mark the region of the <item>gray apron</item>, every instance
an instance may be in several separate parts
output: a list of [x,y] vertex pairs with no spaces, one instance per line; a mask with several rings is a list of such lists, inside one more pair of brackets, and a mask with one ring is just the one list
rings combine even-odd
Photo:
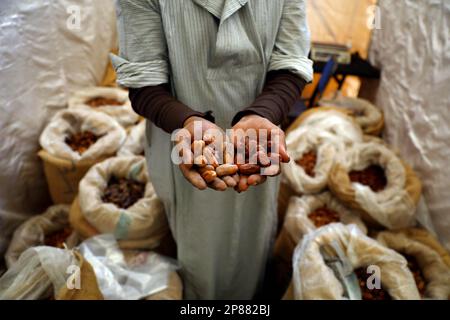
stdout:
[[[121,46],[120,57],[112,57],[120,85],[131,87],[154,85],[170,81],[176,98],[198,111],[213,111],[217,125],[225,129],[230,127],[233,116],[251,103],[262,90],[267,72],[271,70],[290,69],[308,81],[312,80],[312,62],[306,58],[309,48],[309,37],[305,20],[304,1],[292,0],[279,1],[267,0],[191,0],[163,1],[134,0],[134,6],[127,1],[119,1],[118,11]],[[178,246],[178,259],[181,265],[186,299],[251,299],[261,285],[276,226],[276,209],[279,179],[273,177],[261,186],[253,187],[246,193],[238,194],[233,190],[219,192],[211,190],[199,191],[188,183],[170,159],[172,148],[171,136],[148,122],[147,127],[147,155],[151,179],[159,196],[164,203],[171,228]]]

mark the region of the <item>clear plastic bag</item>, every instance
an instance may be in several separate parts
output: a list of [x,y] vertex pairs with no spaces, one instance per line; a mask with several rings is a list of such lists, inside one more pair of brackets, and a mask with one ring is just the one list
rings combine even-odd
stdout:
[[151,252],[142,252],[134,258],[132,263],[127,263],[124,253],[119,248],[114,236],[105,234],[89,239],[82,243],[79,247],[80,252],[87,261],[91,264],[94,269],[100,290],[106,300],[136,300],[144,298],[167,288],[170,274],[178,268],[175,261]]
[[72,251],[50,247],[41,246],[27,249],[19,258],[19,259],[0,279],[0,300],[32,300],[47,299],[52,297],[67,283],[68,269],[71,266],[79,266],[79,262],[74,255]]

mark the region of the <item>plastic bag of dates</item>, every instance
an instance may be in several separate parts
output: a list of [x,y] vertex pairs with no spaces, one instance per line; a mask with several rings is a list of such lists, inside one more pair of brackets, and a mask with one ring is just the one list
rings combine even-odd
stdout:
[[114,234],[121,248],[134,249],[151,249],[157,247],[162,239],[168,232],[168,225],[163,206],[156,194],[148,175],[145,158],[140,156],[132,157],[118,157],[108,159],[94,166],[80,182],[79,195],[72,205],[70,212],[70,222],[82,237],[89,237],[99,234]]
[[306,235],[301,243],[295,249],[293,261],[293,281],[284,299],[309,300],[319,300],[323,299],[336,300],[346,299],[355,300],[419,300],[420,296],[413,276],[407,266],[407,261],[403,256],[372,239],[364,235],[359,228],[354,225],[344,225],[340,223],[333,223]]
[[32,217],[23,223],[15,232],[5,256],[5,260],[8,267],[12,266],[18,259],[21,254],[30,247],[43,246],[49,246],[63,249],[62,248],[66,247],[70,249],[76,246],[79,241],[79,237],[72,229],[69,222],[69,205],[55,205],[47,209],[43,214]]
[[328,184],[331,191],[346,205],[361,211],[361,217],[369,224],[375,227],[380,226],[388,228],[405,228],[413,225],[415,221],[415,211],[421,195],[421,183],[411,168],[400,160],[395,153],[383,145],[375,143],[363,143],[350,148],[343,158],[336,161],[331,170]]
[[93,110],[104,113],[112,117],[119,122],[119,124],[126,128],[135,125],[139,120],[139,115],[134,112],[131,106],[127,91],[119,88],[103,87],[92,87],[90,88],[86,88],[75,92],[69,97],[68,104],[69,109],[76,109]]
[[329,141],[324,140],[319,134],[314,134],[310,132],[298,138],[292,138],[292,135],[288,135],[286,139],[287,147],[288,152],[292,160],[288,163],[282,165],[282,181],[295,191],[296,195],[307,194],[314,194],[322,191],[327,187],[328,179],[328,175],[334,162],[336,157],[337,149],[334,144]]
[[320,107],[316,108],[312,108],[300,115],[287,131],[287,136],[291,142],[300,138],[300,137],[313,131],[321,137],[323,141],[327,141],[327,140],[340,145],[343,143],[344,147],[351,146],[356,143],[359,143],[363,141],[363,132],[361,128],[345,109],[330,107]]
[[333,99],[324,99],[320,100],[319,105],[323,106],[344,108],[349,110],[351,116],[353,116],[358,124],[360,125],[363,130],[365,134],[377,136],[381,134],[384,127],[384,116],[382,111],[374,105],[368,101],[363,99],[344,96],[340,95]]
[[[95,275],[92,267],[78,252],[74,251],[45,246],[29,248],[21,254],[19,258],[0,279],[0,300],[99,300],[103,299],[102,295],[98,287]],[[67,270],[74,270],[75,267],[79,268],[80,281],[78,283],[74,278],[72,290],[67,285]]]
[[419,292],[424,299],[442,299],[446,300],[450,298],[450,268],[446,265],[441,256],[438,252],[433,250],[428,246],[412,238],[408,237],[408,230],[402,230],[398,231],[384,231],[379,233],[376,238],[379,242],[401,254],[408,260],[408,267],[413,274]]
[[103,113],[80,110],[64,110],[56,114],[41,134],[40,143],[43,149],[38,154],[43,161],[45,174],[52,199],[55,204],[70,204],[73,200],[78,191],[78,183],[92,165],[114,155],[125,140],[126,132],[115,120]]
[[134,126],[129,129],[127,137],[124,143],[117,153],[118,156],[144,155],[145,143],[146,138],[145,135],[146,121],[142,119],[138,124]]
[[275,271],[278,281],[277,286],[284,292],[292,276],[292,258],[295,248],[305,235],[321,227],[332,223],[355,224],[363,233],[367,234],[367,229],[359,216],[357,212],[344,206],[329,192],[325,192],[317,195],[310,195],[299,197],[291,197],[282,229],[276,240],[274,249]]

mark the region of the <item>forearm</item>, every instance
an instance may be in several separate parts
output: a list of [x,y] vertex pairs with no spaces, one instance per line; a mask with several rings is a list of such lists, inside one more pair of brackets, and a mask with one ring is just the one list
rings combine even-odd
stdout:
[[278,126],[285,119],[306,85],[306,81],[300,77],[286,70],[282,70],[278,71],[273,71],[268,73],[266,83],[262,92],[252,104],[237,114],[233,120],[232,125],[236,124],[243,116],[250,114],[256,114],[265,118]]
[[184,122],[189,118],[193,116],[199,116],[213,122],[214,120],[210,112],[204,113],[198,112],[192,109],[188,106],[182,103],[173,97],[167,85],[160,85],[156,86],[152,86],[136,89],[130,88],[129,95],[134,111],[140,115],[151,121],[158,127],[171,134],[175,130],[183,127]]

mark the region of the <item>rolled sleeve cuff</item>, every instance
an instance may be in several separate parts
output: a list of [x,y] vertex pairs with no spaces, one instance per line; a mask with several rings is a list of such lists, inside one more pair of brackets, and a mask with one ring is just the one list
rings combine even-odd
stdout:
[[169,79],[168,66],[166,61],[162,60],[157,60],[146,62],[131,62],[116,55],[110,54],[111,61],[117,75],[117,83],[123,87],[132,88],[140,88],[148,86],[154,86],[166,83],[168,83]]
[[288,70],[293,73],[301,77],[308,83],[312,82],[313,78],[313,61],[305,57],[293,57],[278,53],[273,53],[269,66],[269,71]]

